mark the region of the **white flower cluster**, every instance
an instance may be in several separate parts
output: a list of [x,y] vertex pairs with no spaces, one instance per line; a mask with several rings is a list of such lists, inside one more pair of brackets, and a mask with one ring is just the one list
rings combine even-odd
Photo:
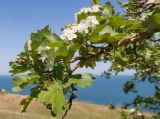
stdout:
[[42,60],[43,64],[45,61],[48,57],[46,53],[45,52],[41,52],[38,54],[42,55],[39,57],[39,60]]
[[89,28],[93,28],[97,26],[99,23],[99,22],[96,18],[96,16],[88,16],[87,18],[83,20],[78,24],[71,24],[67,26],[66,27],[62,32],[61,36],[60,34],[61,39],[66,40],[74,40],[72,39],[77,38],[77,33],[76,35],[77,31],[79,33],[87,33],[89,32]]
[[96,18],[95,16],[89,16],[89,18],[88,16],[86,20],[82,20],[82,23],[86,24],[89,28],[93,28],[99,24],[99,22]]
[[93,5],[95,6],[83,8],[78,12],[74,15],[76,16],[82,13],[86,13],[84,14],[91,12],[92,13],[96,13],[100,11],[100,7],[102,6],[97,5]]
[[47,52],[40,52],[40,55],[39,60],[40,60],[45,64],[45,68],[44,71],[52,71],[53,69],[53,62],[49,62],[48,64],[48,57],[46,53]]
[[160,3],[160,0],[148,0],[147,3],[147,4],[154,3]]
[[75,29],[71,28],[73,27],[68,27],[64,29],[63,30],[61,36],[60,34],[61,39],[66,40],[74,40],[72,39],[77,38],[77,35],[74,33],[76,33]]

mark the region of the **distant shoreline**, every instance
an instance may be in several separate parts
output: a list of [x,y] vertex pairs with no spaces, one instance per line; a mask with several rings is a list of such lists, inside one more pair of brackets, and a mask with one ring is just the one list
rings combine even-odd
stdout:
[[[132,77],[130,76],[112,76],[110,80],[107,80],[103,77],[102,79],[99,74],[98,76],[95,77],[98,78],[94,81],[92,86],[84,88],[85,89],[78,88],[78,93],[77,91],[78,98],[75,100],[79,101],[83,101],[91,103],[99,104],[103,105],[112,104],[117,105],[121,105],[125,103],[130,103],[133,99],[135,96],[136,95],[129,93],[127,96],[123,91],[123,84]],[[13,77],[9,76],[0,76],[0,89],[5,89],[7,92],[15,94],[14,92],[12,92],[12,88],[15,86],[12,81],[11,78]],[[148,83],[143,83],[139,85],[137,87],[141,94],[145,96],[150,95],[152,95],[154,91],[154,87],[152,86]],[[30,89],[33,88],[33,85],[29,85],[31,86],[27,86],[23,91],[17,93],[16,94],[25,95],[26,95],[30,93]],[[143,89],[141,88],[142,86],[143,88]]]
[[[50,111],[48,110],[41,104],[37,101],[34,100],[29,106],[27,113],[20,113],[20,106],[19,104],[22,99],[26,97],[26,96],[11,94],[5,94],[7,95],[0,96],[0,113],[1,117],[5,116],[4,117],[3,119],[7,119],[12,116],[16,117],[13,119],[28,119],[28,116],[33,117],[35,118],[33,119],[49,119],[51,118],[50,113]],[[120,115],[116,113],[119,113],[120,109],[117,109],[113,111],[111,110],[106,106],[82,102],[74,102],[73,105],[72,109],[67,116],[67,118],[65,119],[75,119],[76,116],[76,119],[83,119],[87,117],[91,117],[87,119],[119,119]],[[44,118],[40,118],[40,116],[42,117]],[[97,113],[92,113],[95,112]],[[95,117],[97,118],[92,118]],[[60,118],[55,118],[58,119]]]

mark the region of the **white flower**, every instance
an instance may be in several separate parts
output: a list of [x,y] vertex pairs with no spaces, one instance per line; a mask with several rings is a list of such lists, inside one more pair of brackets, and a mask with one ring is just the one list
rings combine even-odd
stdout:
[[93,28],[97,26],[99,23],[99,22],[96,18],[95,16],[88,16],[88,17],[80,22],[77,26],[77,31],[80,33],[88,33],[89,32],[89,28]]
[[43,70],[48,71],[52,71],[53,69],[54,62],[53,64],[53,62],[49,62],[49,64],[45,65],[45,69]]
[[70,29],[71,30],[75,33],[77,32],[77,24],[75,24],[71,23],[73,24],[68,24],[66,25],[66,29]]
[[100,7],[102,6],[97,5],[93,5],[95,6],[83,8],[78,12],[75,14],[76,19],[77,19],[77,15],[84,13],[86,14],[87,13],[91,12],[92,13],[96,13],[100,11]]
[[50,50],[51,48],[52,47],[46,46],[46,49]]
[[32,42],[33,41],[29,40],[27,42],[27,47],[29,51],[31,50],[31,46]]
[[55,47],[54,49],[55,53],[58,49],[58,47]]
[[88,16],[86,20],[83,22],[86,22],[87,26],[91,28],[94,28],[97,24],[98,26],[99,22],[96,18],[95,16]]
[[47,57],[47,55],[44,56],[39,59],[42,60],[43,63]]
[[77,38],[77,35],[75,34],[75,30],[69,29],[71,28],[67,28],[63,30],[61,36],[60,34],[61,39],[66,40],[74,40],[72,39]]
[[100,6],[98,5],[94,5],[92,8],[92,12],[96,12],[95,13],[100,11]]
[[85,13],[92,12],[92,8],[88,7],[86,8],[81,9],[80,13],[81,11],[81,13],[84,12]]
[[147,59],[150,59],[152,54],[152,51],[148,50],[145,55],[146,60]]
[[137,116],[143,116],[143,115],[140,111],[139,113],[138,111]]
[[40,61],[41,59],[44,64],[45,59],[49,57],[43,52],[41,52],[41,55],[39,59]]
[[46,65],[44,70],[47,71],[52,71],[53,70],[53,66],[51,65]]
[[133,113],[137,110],[133,108],[132,108],[128,111],[131,113]]
[[83,20],[78,24],[68,24],[62,32],[61,36],[60,34],[61,39],[66,40],[74,40],[72,39],[77,38],[77,33],[76,35],[77,31],[79,33],[87,33],[89,32],[89,28],[93,28],[97,26],[99,23],[99,22],[96,18],[96,16],[88,16],[87,18]]
[[41,51],[38,51],[37,54],[41,54]]
[[77,31],[80,33],[88,33],[89,32],[88,27],[86,23],[81,22],[81,23],[77,25]]
[[82,8],[77,14],[85,13],[92,12],[92,8],[88,7],[84,8]]

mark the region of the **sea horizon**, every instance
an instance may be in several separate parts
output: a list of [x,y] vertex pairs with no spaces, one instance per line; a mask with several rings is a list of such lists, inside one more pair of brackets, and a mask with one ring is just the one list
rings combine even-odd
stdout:
[[[96,78],[91,86],[88,87],[83,89],[79,88],[77,93],[78,97],[77,97],[76,101],[80,101],[94,103],[104,105],[110,104],[119,105],[119,106],[124,104],[125,103],[129,103],[133,100],[136,95],[131,93],[129,93],[126,95],[123,91],[123,84],[131,78],[131,75],[112,75],[110,79],[104,79],[106,78],[99,76],[101,75],[94,75]],[[0,78],[0,89],[4,89],[8,92],[14,94],[26,95],[30,93],[30,89],[34,87],[32,86],[27,86],[23,91],[16,93],[12,92],[12,87],[13,89],[14,85],[11,80],[13,76],[7,75],[1,75]],[[147,82],[145,82],[137,85],[137,90],[139,90],[139,94],[145,96],[149,96],[153,94],[154,92],[154,86]]]

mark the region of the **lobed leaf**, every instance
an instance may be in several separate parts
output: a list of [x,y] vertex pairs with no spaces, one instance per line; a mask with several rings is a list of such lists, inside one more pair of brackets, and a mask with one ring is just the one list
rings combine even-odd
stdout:
[[47,104],[51,104],[52,106],[52,110],[55,114],[56,115],[60,114],[63,110],[64,108],[67,109],[68,109],[68,105],[63,93],[62,87],[57,83],[54,83],[56,84],[52,84],[49,88],[48,86],[47,91],[41,91],[39,95],[38,96],[38,100],[41,102],[45,103],[47,106]]
[[84,75],[79,74],[78,75],[74,75],[70,76],[68,81],[65,85],[64,87],[66,87],[64,88],[71,86],[69,85],[75,84],[81,88],[84,88],[91,85],[93,82],[92,76],[89,74],[82,74]]

